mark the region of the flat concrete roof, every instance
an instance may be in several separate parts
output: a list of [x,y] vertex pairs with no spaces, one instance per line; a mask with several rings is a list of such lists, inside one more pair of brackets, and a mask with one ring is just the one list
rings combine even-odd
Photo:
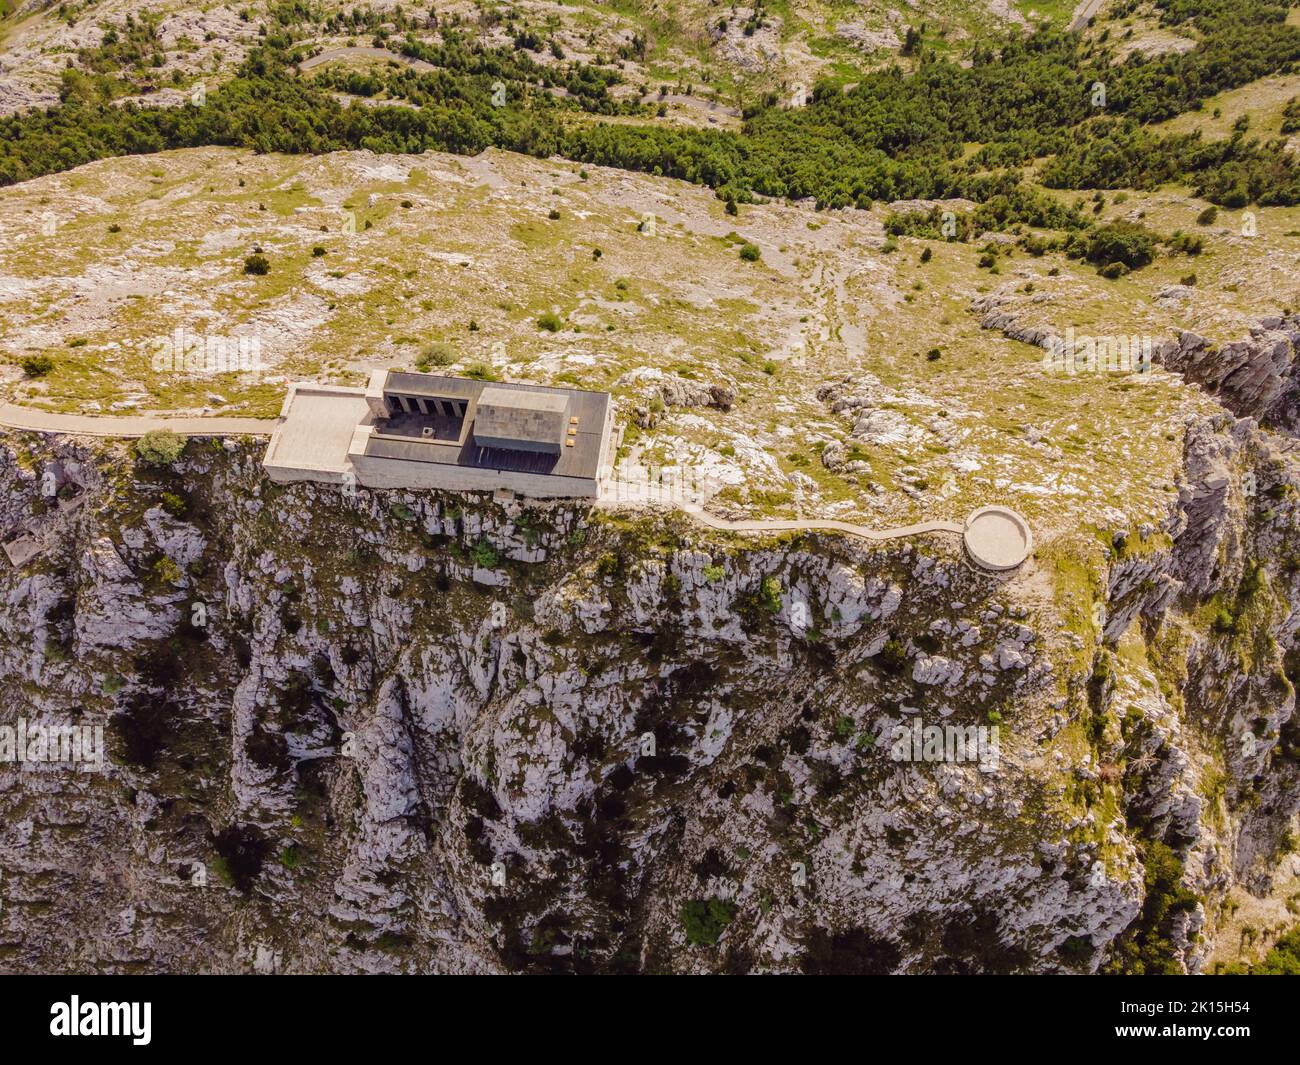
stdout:
[[562,447],[567,427],[569,395],[533,390],[510,390],[489,386],[480,393],[475,410],[473,430],[477,442],[488,447],[510,448],[513,440],[526,445],[540,445],[553,452]]
[[566,387],[559,387],[519,382],[487,382],[476,379],[405,371],[389,370],[384,383],[384,391],[432,397],[477,399],[485,389],[571,396],[610,397],[607,392]]
[[349,446],[358,425],[369,418],[369,410],[363,390],[297,385],[291,389],[281,414],[283,421],[274,435],[265,460],[266,464],[296,469],[341,472],[347,467]]
[[[386,432],[386,419],[375,419],[365,452],[369,456],[450,465],[588,479],[598,476],[606,419],[611,402],[610,393],[518,383],[487,382],[471,379],[390,370],[385,381],[384,392],[418,396],[465,399],[468,403],[465,418],[468,431],[457,441],[417,436],[413,431],[423,419],[434,425],[433,417],[407,413],[393,417],[393,431]],[[567,412],[559,454],[478,445],[474,439],[476,412],[483,393],[490,389],[492,394],[522,393],[521,399],[531,396],[555,396],[565,400]],[[573,439],[573,447],[564,442]]]
[[[474,379],[403,371],[389,370],[384,383],[384,391],[416,396],[475,399],[485,386],[484,382]],[[517,386],[500,386],[505,387],[521,387]]]

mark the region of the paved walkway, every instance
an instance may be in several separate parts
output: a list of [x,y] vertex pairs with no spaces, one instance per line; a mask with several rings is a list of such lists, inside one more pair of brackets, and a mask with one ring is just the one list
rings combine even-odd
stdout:
[[695,505],[681,505],[680,509],[699,523],[716,530],[766,533],[787,531],[820,530],[838,531],[872,541],[879,541],[914,535],[933,533],[963,534],[964,525],[943,521],[934,521],[876,530],[859,525],[834,519],[752,520],[732,521],[714,516]]
[[128,416],[62,414],[36,410],[7,403],[0,403],[0,427],[28,431],[102,437],[139,437],[152,430],[169,429],[181,435],[202,437],[247,435],[270,436],[279,420],[274,418],[196,417],[150,415]]
[[1086,29],[1089,19],[1096,15],[1102,6],[1104,0],[1083,0],[1076,8],[1068,28],[1071,32]]
[[[931,521],[902,526],[875,529],[835,519],[806,519],[786,520],[772,519],[728,520],[708,513],[697,503],[677,500],[670,504],[703,526],[716,530],[735,532],[771,533],[789,531],[822,530],[839,532],[873,542],[924,534],[953,534],[962,536],[964,545],[971,558],[982,568],[994,571],[1013,570],[1023,564],[1032,552],[1034,539],[1027,523],[1013,511],[1001,506],[982,507],[971,514],[964,524],[945,521]],[[613,508],[638,505],[631,501],[599,500],[597,504]]]

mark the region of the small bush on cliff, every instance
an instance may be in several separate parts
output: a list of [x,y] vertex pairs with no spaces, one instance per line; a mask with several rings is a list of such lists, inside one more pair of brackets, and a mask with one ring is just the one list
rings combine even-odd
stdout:
[[184,515],[187,508],[186,500],[181,496],[172,492],[162,492],[160,499],[160,503],[163,509],[173,516],[178,518]]
[[213,837],[213,844],[221,862],[212,863],[227,874],[231,882],[241,893],[247,893],[261,870],[270,846],[260,829],[253,825],[231,825]]
[[474,547],[470,553],[475,565],[484,569],[492,569],[498,564],[498,554],[491,544],[485,540],[481,540]]
[[1176,975],[1182,972],[1172,946],[1173,919],[1177,914],[1195,910],[1197,897],[1181,885],[1184,863],[1169,846],[1155,839],[1145,845],[1143,857],[1145,864],[1145,894],[1142,911],[1120,938],[1104,971],[1111,974],[1154,975]]
[[900,674],[907,665],[907,656],[905,648],[902,642],[895,638],[890,638],[876,657],[881,669],[890,674]]
[[152,570],[157,579],[165,584],[178,585],[183,581],[183,574],[176,562],[166,556],[162,556],[154,563]]
[[1250,973],[1254,975],[1300,975],[1300,928],[1295,928],[1280,938],[1262,961],[1251,968]]
[[179,459],[187,443],[187,439],[168,429],[150,430],[136,442],[135,449],[138,457],[147,465],[160,466],[169,466]]
[[679,915],[689,944],[697,946],[715,946],[723,932],[735,917],[736,909],[735,903],[716,898],[712,898],[705,900],[691,900],[685,903]]

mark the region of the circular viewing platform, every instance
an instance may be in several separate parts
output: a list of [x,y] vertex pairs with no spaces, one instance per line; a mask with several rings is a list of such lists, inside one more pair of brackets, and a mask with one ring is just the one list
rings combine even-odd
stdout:
[[1027,559],[1032,550],[1032,535],[1026,521],[1011,509],[1000,506],[987,506],[974,511],[967,519],[963,533],[964,544],[972,559],[982,567],[991,570],[1008,570],[1018,567]]

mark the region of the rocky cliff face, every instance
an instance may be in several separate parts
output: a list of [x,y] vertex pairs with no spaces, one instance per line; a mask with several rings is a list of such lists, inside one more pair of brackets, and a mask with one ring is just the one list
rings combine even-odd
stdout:
[[[1266,316],[1251,328],[1249,336],[1219,345],[1195,332],[1181,330],[1175,338],[1148,338],[1150,359],[1208,392],[1228,410],[1293,437],[1300,433],[1300,379],[1297,375],[1296,360],[1300,355],[1300,315]],[[1051,326],[1031,323],[1018,315],[1007,293],[994,293],[975,298],[971,310],[979,316],[982,328],[998,331],[1013,339],[1050,350],[1059,347],[1058,366],[1073,358],[1081,366],[1085,357],[1081,338],[1075,340],[1076,350],[1065,354],[1060,333]]]
[[[0,966],[9,971],[1090,971],[1101,968],[1197,970],[1210,950],[1229,888],[1268,892],[1296,809],[1300,738],[1294,718],[1298,467],[1250,422],[1226,418],[1188,426],[1183,491],[1164,528],[1118,530],[1111,543],[1050,547],[1015,578],[976,571],[950,541],[913,539],[874,549],[836,537],[724,538],[668,514],[616,515],[561,505],[525,508],[434,495],[273,486],[260,475],[260,447],[193,441],[174,470],[141,466],[123,448],[0,438],[0,540],[26,537],[37,553],[0,574],[0,721],[105,723],[110,758],[102,772],[0,762]],[[891,756],[896,727],[999,728],[995,762],[900,761]]]
[[1156,349],[1155,358],[1166,366],[1215,395],[1224,406],[1235,413],[1256,418],[1263,424],[1274,426],[1292,435],[1300,433],[1300,379],[1296,375],[1295,361],[1300,352],[1300,315],[1266,317],[1252,329],[1249,337],[1217,346],[1198,334],[1184,330],[1176,341],[1165,341]]

